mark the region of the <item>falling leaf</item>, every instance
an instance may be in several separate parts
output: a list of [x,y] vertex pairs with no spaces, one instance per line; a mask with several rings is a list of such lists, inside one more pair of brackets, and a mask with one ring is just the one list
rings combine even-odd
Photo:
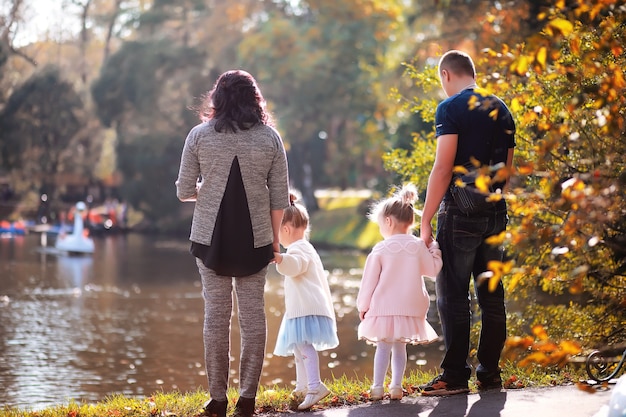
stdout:
[[486,243],[490,245],[497,246],[503,244],[505,240],[507,235],[507,234],[506,230],[496,235],[493,235],[489,237],[485,240]]
[[468,173],[468,169],[461,165],[460,165],[453,167],[453,173],[464,175]]
[[478,190],[484,193],[489,193],[489,188],[491,180],[491,179],[488,175],[484,175],[480,174],[482,175],[478,175],[475,181],[475,185]]
[[468,102],[468,106],[470,110],[473,110],[480,106],[481,103],[480,102],[477,96],[473,95],[472,95],[469,100]]
[[496,193],[490,193],[490,195],[485,199],[489,202],[495,203],[499,201],[503,198],[502,194]]
[[470,162],[472,165],[473,166],[477,168],[481,166],[481,162],[477,159],[475,157],[471,156],[470,158]]
[[495,292],[498,287],[499,282],[500,284],[501,276],[497,276],[493,275],[489,280],[489,283],[488,288],[490,292]]

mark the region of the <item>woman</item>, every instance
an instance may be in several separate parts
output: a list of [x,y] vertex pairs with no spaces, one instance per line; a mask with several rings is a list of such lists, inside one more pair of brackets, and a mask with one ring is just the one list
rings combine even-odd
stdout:
[[244,71],[227,71],[219,77],[199,111],[202,123],[191,129],[184,144],[178,178],[176,182],[177,196],[181,201],[196,201],[190,235],[191,253],[195,256],[201,278],[205,305],[204,329],[205,362],[211,400],[205,406],[204,414],[213,417],[226,417],[229,370],[229,348],[233,282],[236,295],[241,336],[240,375],[239,397],[235,410],[235,416],[245,417],[254,415],[254,404],[265,352],[266,324],[263,294],[268,263],[274,261],[274,253],[279,251],[279,230],[284,208],[289,206],[287,161],[281,137],[273,127],[271,117],[265,107],[265,101],[253,77]]

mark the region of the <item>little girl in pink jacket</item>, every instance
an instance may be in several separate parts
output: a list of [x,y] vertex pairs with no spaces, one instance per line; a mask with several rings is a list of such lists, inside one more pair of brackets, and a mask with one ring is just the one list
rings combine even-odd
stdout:
[[382,399],[384,390],[383,383],[391,360],[391,381],[389,389],[391,399],[401,399],[403,395],[402,382],[407,360],[406,343],[421,344],[434,341],[438,336],[426,319],[430,300],[424,281],[424,276],[435,277],[442,267],[441,251],[434,240],[428,248],[423,240],[412,234],[415,212],[413,205],[417,198],[416,188],[409,184],[404,186],[391,197],[381,201],[374,206],[369,218],[378,224],[384,240],[375,245],[366,260],[357,302],[361,322],[358,328],[358,339],[377,345],[374,360],[373,383],[370,393],[372,400]]

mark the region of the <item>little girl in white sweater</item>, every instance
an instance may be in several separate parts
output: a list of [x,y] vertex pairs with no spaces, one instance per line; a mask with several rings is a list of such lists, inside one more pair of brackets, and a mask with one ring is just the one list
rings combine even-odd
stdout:
[[309,216],[305,207],[295,203],[297,197],[291,192],[290,197],[290,205],[284,212],[279,234],[280,244],[288,249],[285,254],[275,253],[277,271],[285,276],[284,289],[286,310],[279,330],[274,354],[281,356],[294,355],[296,367],[296,387],[292,394],[295,399],[302,402],[298,405],[298,410],[306,410],[330,394],[330,390],[321,382],[320,376],[318,351],[335,348],[339,344],[334,310],[328,280],[319,256],[307,238],[309,227]]

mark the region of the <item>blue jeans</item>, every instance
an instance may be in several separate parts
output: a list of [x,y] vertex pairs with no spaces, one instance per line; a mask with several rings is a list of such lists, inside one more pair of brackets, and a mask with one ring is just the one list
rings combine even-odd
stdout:
[[[508,218],[505,205],[491,211],[469,216],[462,214],[452,200],[444,199],[438,213],[437,240],[442,251],[443,267],[436,280],[437,305],[442,327],[446,351],[441,366],[443,370],[442,379],[447,382],[466,383],[471,374],[471,368],[467,361],[470,347],[470,333],[471,319],[469,287],[471,276],[477,277],[487,270],[487,263],[491,260],[503,261],[504,248],[489,245],[484,240],[490,236],[499,234],[506,229]],[[487,280],[479,283],[474,279],[475,292],[481,313],[481,329],[477,355],[479,365],[475,372],[478,380],[486,380],[500,374],[499,361],[506,337],[506,315],[504,301],[504,291],[501,281],[493,292],[489,291]]]

